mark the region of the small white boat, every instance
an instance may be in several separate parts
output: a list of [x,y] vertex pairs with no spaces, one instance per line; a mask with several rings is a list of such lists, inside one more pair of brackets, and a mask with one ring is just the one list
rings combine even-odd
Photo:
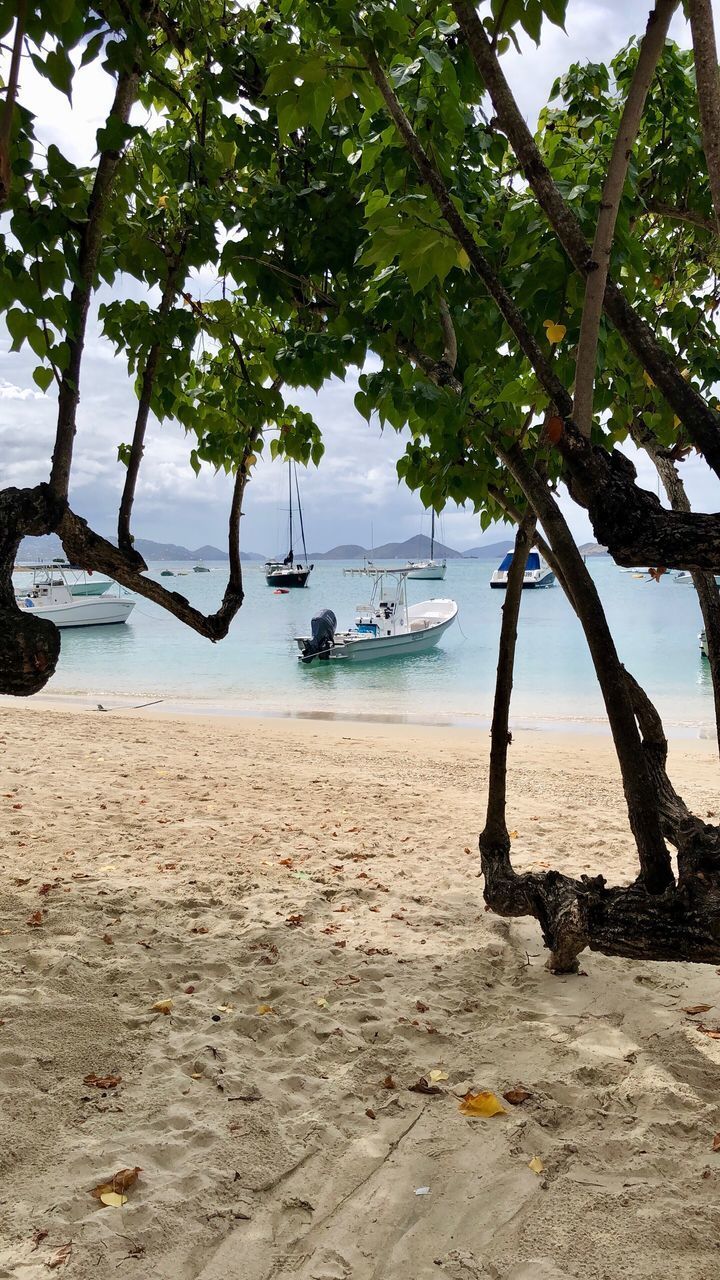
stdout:
[[452,599],[433,599],[410,605],[407,601],[408,568],[379,568],[367,566],[362,568],[344,570],[347,575],[364,575],[373,581],[370,603],[357,606],[354,626],[346,631],[336,631],[336,617],[330,609],[322,611],[311,620],[312,635],[295,637],[300,653],[300,661],[364,661],[422,654],[434,648],[457,617],[458,604]]
[[408,570],[408,577],[412,579],[435,580],[444,580],[446,572],[446,559],[438,560],[434,559],[435,521],[435,514],[434,509],[431,514],[431,535],[430,558],[426,560],[409,561],[407,566]]
[[[554,573],[537,551],[531,550],[528,556],[523,582],[523,589],[533,589],[550,587],[556,585],[556,581]],[[491,588],[500,589],[506,589],[509,570],[513,559],[513,552],[509,551],[505,556],[499,567],[493,574],[490,581]]]
[[709,660],[706,631],[704,629],[699,636],[700,649],[703,656]]
[[[135,606],[133,601],[120,595],[107,595],[110,583],[87,584],[80,581],[73,581],[71,575],[79,572],[62,563],[27,566],[16,566],[16,572],[32,574],[31,583],[26,589],[16,588],[15,598],[18,608],[25,612],[33,612],[52,621],[58,628],[82,627],[125,623]],[[87,585],[103,589],[77,592],[73,589]]]

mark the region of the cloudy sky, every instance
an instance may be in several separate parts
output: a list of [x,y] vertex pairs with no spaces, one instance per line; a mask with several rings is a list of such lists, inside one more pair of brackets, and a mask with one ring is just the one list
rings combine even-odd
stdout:
[[[319,469],[312,468],[300,477],[309,547],[321,551],[341,542],[358,542],[366,546],[429,531],[429,519],[416,496],[398,484],[394,465],[404,446],[397,434],[367,425],[353,410],[357,376],[327,385],[320,394],[296,397],[314,415],[325,433],[326,453]],[[73,504],[100,532],[112,533],[123,474],[116,458],[117,444],[131,437],[135,400],[124,362],[99,336],[93,323],[85,355],[72,493]],[[188,465],[190,443],[180,431],[153,424],[134,510],[136,535],[193,546],[208,542],[224,546],[229,482],[204,469],[197,479]],[[554,79],[573,60],[610,58],[629,36],[644,29],[649,0],[570,0],[566,34],[548,26],[539,51],[530,44],[522,58],[514,53],[506,57],[505,68],[529,122],[533,123]],[[0,340],[0,484],[28,485],[47,478],[52,447],[55,400],[39,392],[31,379],[36,360],[27,350],[11,355],[6,336]],[[26,64],[22,73],[22,101],[36,113],[38,129],[46,142],[54,142],[71,158],[81,160],[93,155],[95,130],[104,122],[111,95],[108,80],[96,69],[85,71],[76,83],[73,108]],[[242,540],[245,548],[271,554],[283,549],[285,538],[285,478],[280,464],[261,463],[248,493]],[[482,535],[473,512],[452,508],[443,513],[442,539],[459,550],[506,535],[502,529]],[[698,460],[683,468],[691,495],[699,509],[718,509],[717,483]],[[586,519],[568,500],[565,508],[579,540],[592,537]],[[656,478],[649,464],[637,459],[641,482],[656,491]],[[685,21],[677,16],[671,32],[682,43],[689,43]],[[714,0],[716,22],[720,27],[720,0]]]

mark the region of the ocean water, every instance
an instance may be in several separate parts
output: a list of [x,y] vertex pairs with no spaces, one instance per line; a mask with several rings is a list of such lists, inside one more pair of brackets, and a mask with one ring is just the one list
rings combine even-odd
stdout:
[[[484,724],[490,721],[503,593],[488,588],[494,565],[479,561],[449,561],[445,582],[408,581],[410,602],[438,595],[458,601],[459,618],[432,654],[361,664],[299,664],[293,636],[308,632],[310,618],[320,607],[332,607],[342,628],[352,622],[354,606],[369,597],[369,581],[345,575],[339,562],[318,562],[308,588],[277,596],[265,583],[261,564],[244,565],[245,601],[226,639],[214,646],[140,596],[127,625],[63,632],[60,663],[45,692],[120,705],[163,699],[169,706],[222,712],[372,717],[424,722]],[[694,590],[667,576],[658,584],[621,571],[607,556],[587,561],[606,609],[621,658],[654,699],[671,731],[693,734],[711,733],[713,720],[709,667],[699,650],[700,613]],[[512,719],[516,727],[604,725],[604,710],[582,632],[560,588],[524,592],[520,620]],[[223,569],[197,575],[183,566],[153,565],[151,577],[170,566],[185,574],[162,581],[205,611],[215,609],[225,586]]]

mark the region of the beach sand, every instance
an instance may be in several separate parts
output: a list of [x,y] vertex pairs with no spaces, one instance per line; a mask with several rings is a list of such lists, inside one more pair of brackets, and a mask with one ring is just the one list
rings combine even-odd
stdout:
[[[483,812],[488,736],[459,730],[63,711],[6,703],[0,708],[2,893],[0,908],[0,1276],[39,1280],[53,1263],[72,1280],[122,1275],[147,1280],[614,1280],[715,1280],[720,1266],[720,1156],[712,1147],[720,1122],[720,1044],[697,1028],[720,1026],[720,978],[714,967],[627,962],[586,953],[581,978],[552,978],[534,921],[503,922],[484,910],[476,849]],[[524,732],[512,746],[509,806],[516,864],[602,873],[620,883],[635,873],[617,773],[606,738]],[[718,769],[709,743],[673,743],[671,773],[701,814],[716,809]],[[461,1115],[458,1100],[468,1089],[504,1090],[521,1084],[532,1097],[490,1120]],[[103,1207],[88,1191],[122,1167],[143,1168],[123,1208]],[[409,1089],[432,1071],[447,1073],[436,1096]],[[84,1084],[87,1074],[122,1076],[114,1090]],[[683,1011],[700,1003],[714,1007],[699,1017]],[[169,1015],[152,1009],[163,999],[173,1001]]]

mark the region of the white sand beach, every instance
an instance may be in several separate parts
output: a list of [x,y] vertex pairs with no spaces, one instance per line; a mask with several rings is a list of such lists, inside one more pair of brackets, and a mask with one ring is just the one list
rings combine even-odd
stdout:
[[[586,953],[581,978],[551,977],[534,921],[506,922],[484,911],[477,853],[489,743],[486,732],[315,722],[172,718],[153,713],[67,711],[7,702],[0,709],[2,874],[0,1024],[0,1276],[39,1280],[52,1266],[72,1280],[122,1275],[145,1280],[655,1280],[715,1280],[720,1264],[720,1154],[712,1151],[720,1123],[720,1042],[698,1029],[720,1027],[720,977],[712,966],[637,964]],[[511,750],[510,818],[517,864],[596,872],[621,883],[636,872],[609,739],[521,732]],[[718,762],[709,743],[674,742],[670,770],[686,798],[703,814],[718,809]],[[458,1101],[469,1088],[503,1092],[518,1085],[531,1097],[490,1120],[465,1118]],[[142,1169],[124,1208],[105,1207],[88,1193],[120,1168]],[[91,1075],[122,1077],[113,1089],[83,1083]],[[409,1088],[434,1071],[438,1095]],[[152,1010],[157,1001],[173,1001],[169,1014]]]

